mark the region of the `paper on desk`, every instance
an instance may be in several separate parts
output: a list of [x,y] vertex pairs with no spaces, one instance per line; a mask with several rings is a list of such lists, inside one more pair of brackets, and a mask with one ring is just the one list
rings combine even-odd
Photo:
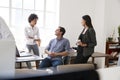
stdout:
[[33,54],[27,52],[23,52],[19,54],[21,55],[19,56],[23,57],[32,56]]

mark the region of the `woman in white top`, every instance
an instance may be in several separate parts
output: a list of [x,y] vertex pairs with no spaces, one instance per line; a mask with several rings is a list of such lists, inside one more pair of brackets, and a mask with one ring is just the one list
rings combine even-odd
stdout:
[[[33,49],[34,54],[38,56],[39,56],[39,50],[38,46],[40,46],[40,42],[39,33],[39,29],[35,26],[37,22],[38,18],[39,17],[35,14],[31,14],[28,18],[28,21],[30,25],[29,26],[25,28],[25,34],[27,42],[26,43],[27,47],[30,53]],[[28,63],[28,68],[32,68],[30,63]],[[39,62],[36,62],[36,67],[38,67]]]

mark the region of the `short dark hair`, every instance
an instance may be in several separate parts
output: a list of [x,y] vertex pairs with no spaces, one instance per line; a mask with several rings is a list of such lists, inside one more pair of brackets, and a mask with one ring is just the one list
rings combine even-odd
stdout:
[[35,14],[30,14],[30,17],[29,15],[28,20],[29,24],[32,20],[37,19],[38,19],[38,16]]
[[59,26],[60,30],[61,33],[62,31],[62,35],[64,35],[66,31],[64,27]]

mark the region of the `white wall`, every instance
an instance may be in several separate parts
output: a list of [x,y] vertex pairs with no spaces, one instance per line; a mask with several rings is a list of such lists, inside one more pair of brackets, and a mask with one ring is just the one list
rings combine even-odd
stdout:
[[[96,1],[95,6],[95,12],[94,16],[95,16],[94,20],[94,24],[96,32],[97,44],[97,45],[95,49],[96,52],[101,52],[105,53],[105,40],[106,42],[105,33],[104,26],[105,20],[104,22],[105,17],[104,19],[105,13],[105,0],[94,0]],[[94,61],[96,61],[98,67],[101,68],[105,66],[105,58],[98,58]]]
[[[84,15],[89,14],[91,16],[93,25],[95,29],[96,33],[97,41],[97,45],[95,49],[95,51],[100,52],[106,53],[105,52],[105,47],[106,37],[110,34],[114,27],[115,26],[119,25],[120,21],[120,15],[119,17],[120,11],[119,12],[120,6],[120,0],[61,0],[60,7],[60,25],[65,26],[65,27],[67,31],[66,35],[64,36],[66,37],[70,40],[71,46],[75,46],[75,43],[83,27],[81,25],[81,17]],[[100,67],[104,67],[104,59],[100,60],[96,60],[98,64]],[[110,5],[115,5],[113,6]]]
[[60,25],[65,27],[67,31],[65,35],[68,39],[70,39],[71,46],[75,46],[75,43],[83,27],[81,25],[81,17],[86,14],[89,14],[93,19],[94,17],[95,7],[94,3],[95,5],[95,0],[60,0]]
[[119,36],[118,35],[117,28],[119,24],[120,26],[120,0],[60,0],[60,25],[65,26],[67,30],[67,32],[65,36],[70,39],[71,45],[74,46],[75,44],[75,42],[83,27],[81,25],[81,17],[86,14],[89,14],[91,16],[94,27],[96,31],[98,45],[96,47],[96,51],[100,51],[105,52],[105,42],[107,37],[111,35],[115,27],[115,37]]
[[[70,40],[71,46],[75,46],[75,43],[83,27],[81,25],[81,17],[84,15],[89,14],[91,16],[93,25],[95,29],[96,33],[97,41],[97,47],[96,45],[95,51],[100,52],[106,53],[105,52],[105,46],[106,38],[111,35],[112,35],[113,30],[115,29],[115,37],[119,36],[118,35],[117,28],[119,24],[120,26],[120,0],[60,0],[60,25],[61,25],[65,27],[67,31],[65,37],[66,37]],[[101,60],[96,60],[99,66],[105,67],[104,66],[104,61],[103,59]],[[116,40],[117,42],[117,39]]]
[[104,2],[106,1],[102,0],[61,0],[60,9],[60,25],[65,26],[65,27],[67,31],[66,35],[65,35],[69,40],[70,38],[71,46],[75,46],[75,43],[80,33],[83,28],[81,25],[81,18],[82,16],[87,14],[91,16],[92,20],[92,22],[96,31],[98,45],[96,47],[96,51],[100,51],[104,52],[105,50],[104,51],[104,46],[105,42],[103,42],[103,41],[105,37],[103,36],[105,31],[104,30]]
[[[115,28],[115,37],[118,37],[118,30],[117,29],[119,24],[120,26],[120,0],[106,0],[105,5],[106,9],[105,10],[105,25],[106,37],[110,36],[113,32]],[[117,39],[116,38],[116,40],[117,40]]]
[[94,20],[94,24],[96,32],[97,44],[95,51],[102,52],[104,53],[105,51],[105,36],[104,23],[104,17],[105,13],[104,15],[105,11],[105,1],[103,0],[96,0],[95,7],[95,12],[94,16],[95,16]]

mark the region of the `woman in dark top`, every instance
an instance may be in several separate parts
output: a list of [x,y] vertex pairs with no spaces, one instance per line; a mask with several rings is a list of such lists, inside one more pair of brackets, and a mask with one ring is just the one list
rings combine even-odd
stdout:
[[75,60],[75,64],[82,63],[87,63],[87,62],[89,58],[94,52],[94,48],[96,45],[97,44],[96,39],[96,35],[95,31],[91,22],[91,19],[89,15],[84,15],[82,18],[82,22],[81,22],[84,27],[84,28],[79,37],[78,36],[78,40],[77,43],[76,43],[78,47],[77,48],[77,55]]

